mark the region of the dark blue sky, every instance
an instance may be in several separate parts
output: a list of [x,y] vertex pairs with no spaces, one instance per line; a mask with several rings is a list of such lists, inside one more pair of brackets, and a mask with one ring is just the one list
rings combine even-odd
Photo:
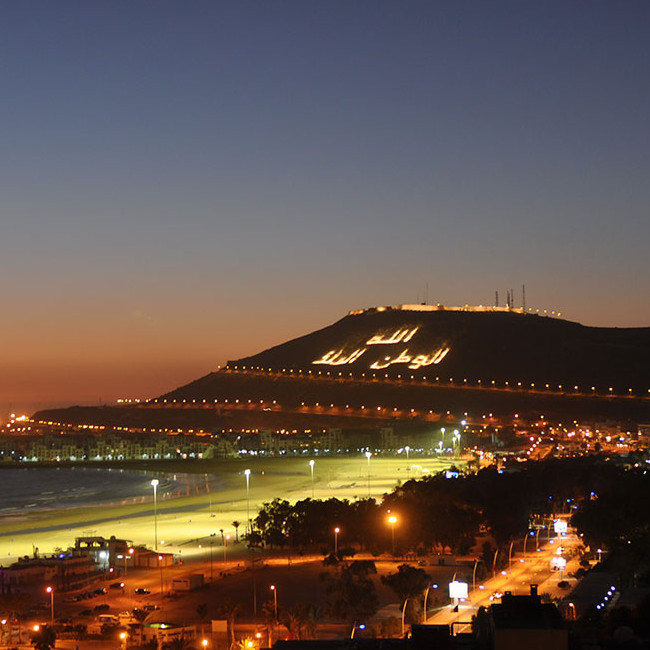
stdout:
[[574,2],[304,2],[91,2],[6,0],[0,4],[0,59],[2,156],[0,160],[0,265],[5,312],[2,327],[7,371],[0,383],[0,403],[107,400],[123,395],[150,396],[212,370],[215,366],[327,325],[356,307],[423,301],[457,304],[492,303],[495,292],[526,286],[528,304],[589,325],[650,326],[649,220],[650,190],[650,2]]

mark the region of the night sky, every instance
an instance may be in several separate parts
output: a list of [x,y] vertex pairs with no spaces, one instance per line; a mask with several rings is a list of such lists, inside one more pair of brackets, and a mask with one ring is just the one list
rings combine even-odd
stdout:
[[650,5],[647,1],[523,2],[315,1],[53,1],[5,0],[0,5],[0,215],[0,277],[3,307],[0,413],[55,404],[111,402],[119,397],[152,397],[209,372],[227,360],[244,356],[328,325],[354,308],[424,301],[447,304],[489,304],[513,287],[518,307],[524,283],[529,307],[560,311],[565,318],[594,326],[650,326],[650,45]]

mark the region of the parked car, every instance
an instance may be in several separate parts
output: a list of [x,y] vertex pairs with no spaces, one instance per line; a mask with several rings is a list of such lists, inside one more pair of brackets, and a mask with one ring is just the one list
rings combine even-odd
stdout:
[[149,589],[143,588],[136,588],[135,591],[136,594],[141,595],[146,595],[151,593]]
[[94,592],[95,595],[102,595],[107,593],[107,589],[104,587],[100,587],[102,588],[95,589]]
[[106,611],[110,609],[110,605],[109,605],[105,603],[104,604],[100,604],[94,607],[93,610],[95,612]]
[[125,584],[122,582],[116,582],[109,585],[109,589],[117,589],[124,588]]

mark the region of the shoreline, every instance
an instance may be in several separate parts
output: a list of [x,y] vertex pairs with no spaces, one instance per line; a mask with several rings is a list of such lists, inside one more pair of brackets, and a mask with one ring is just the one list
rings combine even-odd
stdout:
[[[193,541],[213,536],[220,531],[235,536],[236,521],[244,531],[248,512],[253,520],[262,504],[277,498],[295,501],[313,496],[317,499],[335,498],[353,500],[370,496],[380,499],[404,480],[436,473],[453,464],[462,464],[462,460],[451,458],[412,457],[409,461],[403,457],[372,457],[370,464],[365,457],[353,456],[315,457],[313,483],[307,457],[253,458],[245,460],[211,460],[200,465],[183,461],[163,462],[166,466],[148,464],[145,469],[147,476],[202,474],[206,475],[206,484],[194,484],[192,494],[186,485],[186,495],[158,498],[156,516],[160,549],[184,556],[200,552],[200,544],[191,545]],[[153,548],[154,518],[153,495],[137,496],[138,502],[74,506],[24,514],[19,521],[0,516],[0,563],[14,562],[18,556],[31,555],[35,546],[46,556],[54,549],[65,549],[73,545],[76,537],[95,535],[108,538],[113,536]],[[211,479],[218,482],[218,487],[210,491]],[[244,468],[252,470],[247,481]],[[188,464],[193,466],[194,472],[187,472]],[[107,469],[118,469],[113,462]],[[121,462],[119,469],[125,469]]]

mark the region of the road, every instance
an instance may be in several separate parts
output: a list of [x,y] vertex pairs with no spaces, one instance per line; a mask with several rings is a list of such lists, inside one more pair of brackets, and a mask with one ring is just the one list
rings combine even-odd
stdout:
[[[578,548],[582,545],[581,541],[573,532],[563,536],[559,536],[546,540],[540,540],[539,549],[527,552],[525,557],[521,554],[512,556],[509,569],[499,572],[494,576],[479,584],[473,590],[471,584],[467,602],[459,602],[456,611],[455,603],[445,606],[427,618],[427,624],[442,624],[453,625],[454,633],[466,632],[470,629],[472,616],[476,614],[479,607],[487,607],[494,602],[500,602],[499,598],[490,598],[494,593],[503,594],[506,590],[516,595],[525,595],[530,593],[530,585],[535,583],[539,594],[547,593],[555,598],[564,596],[571,587],[563,589],[557,585],[563,579],[571,585],[575,584],[575,578],[567,577],[579,568],[579,557]],[[551,568],[551,558],[558,555],[559,547],[563,548],[562,557],[567,558],[567,566],[565,571],[561,573]]]

